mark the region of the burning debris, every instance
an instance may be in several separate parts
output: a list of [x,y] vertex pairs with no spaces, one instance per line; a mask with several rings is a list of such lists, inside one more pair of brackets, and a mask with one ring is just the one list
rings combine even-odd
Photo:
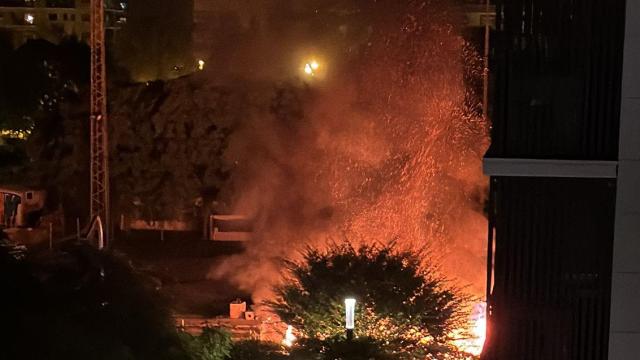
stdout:
[[[192,94],[184,111],[203,108],[205,115],[228,122],[220,129],[234,129],[225,141],[224,168],[230,175],[229,183],[216,198],[227,205],[223,213],[242,214],[253,220],[250,242],[245,243],[247,253],[231,258],[210,270],[209,277],[230,279],[243,289],[252,292],[256,305],[273,298],[272,289],[284,273],[278,261],[283,258],[295,259],[307,245],[323,247],[331,240],[346,237],[358,243],[394,243],[400,248],[418,250],[430,255],[423,261],[439,263],[442,274],[479,296],[483,295],[486,221],[483,214],[486,180],[481,173],[481,157],[488,144],[487,125],[481,115],[479,100],[470,84],[481,74],[478,58],[459,33],[458,20],[441,1],[425,3],[409,1],[409,5],[373,5],[371,23],[361,27],[364,40],[339,49],[324,50],[322,36],[304,38],[293,28],[263,29],[263,18],[240,35],[236,50],[227,68],[216,73],[224,59],[207,59],[207,66],[192,83],[180,82],[185,95]],[[174,149],[178,155],[187,154],[195,169],[217,155],[218,147],[210,149],[209,127],[180,120],[175,124],[153,121],[155,131],[164,133],[161,143],[173,149],[175,137],[184,138],[183,129],[193,129],[202,135],[194,147]],[[171,177],[183,176],[175,184],[192,182],[196,188],[208,183],[193,176],[190,165]],[[302,39],[315,42],[319,51],[297,50],[305,56],[292,56]],[[181,106],[171,97],[162,95],[168,99],[163,111],[182,115]],[[257,43],[275,44],[276,50],[253,46]],[[312,81],[312,74],[322,72],[323,82]],[[200,113],[188,112],[184,119],[197,119]],[[309,58],[308,54],[324,54],[327,59]],[[169,156],[164,161],[174,163],[179,156]],[[216,168],[208,167],[204,173],[217,174]],[[173,186],[169,195],[179,194]],[[274,90],[273,79],[279,80]]]
[[307,245],[321,246],[331,239],[348,238],[365,243],[396,241],[399,247],[422,250],[428,247],[431,258],[424,261],[438,261],[445,275],[481,295],[484,288],[484,240],[486,222],[482,212],[486,182],[481,172],[481,158],[488,143],[487,126],[480,115],[478,99],[470,88],[468,78],[480,75],[476,56],[457,31],[456,19],[434,2],[427,6],[413,3],[398,13],[389,14],[377,24],[363,53],[339,68],[332,68],[332,73],[319,88],[294,85],[281,85],[270,100],[257,102],[255,113],[240,125],[230,140],[225,158],[232,165],[231,190],[227,196],[233,212],[246,214],[255,219],[254,241],[247,244],[247,255],[236,257],[211,270],[211,277],[230,276],[242,287],[253,292],[256,303],[271,297],[270,288],[281,277],[278,258],[293,258]]

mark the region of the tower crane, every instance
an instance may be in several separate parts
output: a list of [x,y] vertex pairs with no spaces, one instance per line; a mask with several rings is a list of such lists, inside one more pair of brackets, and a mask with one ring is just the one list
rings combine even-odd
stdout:
[[105,48],[104,0],[90,0],[90,34],[91,78],[90,123],[90,220],[92,224],[97,219],[103,229],[102,237],[107,244],[109,240],[110,219],[109,192],[108,129]]

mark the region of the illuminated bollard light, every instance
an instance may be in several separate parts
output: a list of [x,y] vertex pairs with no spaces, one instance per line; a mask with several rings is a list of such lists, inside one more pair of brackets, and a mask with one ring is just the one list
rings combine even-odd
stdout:
[[356,300],[352,298],[346,298],[345,301],[345,325],[347,337],[348,340],[352,340],[355,326],[355,308]]

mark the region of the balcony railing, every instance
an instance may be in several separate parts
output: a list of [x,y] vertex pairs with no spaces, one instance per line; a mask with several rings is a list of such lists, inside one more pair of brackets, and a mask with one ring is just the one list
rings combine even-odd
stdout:
[[492,144],[488,157],[617,160],[623,46],[624,42],[625,0],[597,1],[546,0],[498,0],[496,6],[496,29],[493,33],[491,66],[493,87],[492,96],[493,108],[491,119],[493,123]]

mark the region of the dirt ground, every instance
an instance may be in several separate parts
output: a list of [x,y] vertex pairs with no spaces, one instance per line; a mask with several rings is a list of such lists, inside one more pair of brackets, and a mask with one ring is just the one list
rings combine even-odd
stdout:
[[181,233],[166,233],[162,241],[158,233],[146,232],[126,234],[120,237],[114,245],[115,250],[125,254],[136,270],[152,278],[161,295],[165,298],[174,312],[182,314],[191,314],[205,316],[215,316],[228,314],[228,304],[235,299],[240,298],[250,303],[251,295],[241,291],[231,283],[223,279],[217,280],[207,279],[207,275],[210,269],[228,256],[243,252],[243,244],[213,242],[200,239],[199,234]]

